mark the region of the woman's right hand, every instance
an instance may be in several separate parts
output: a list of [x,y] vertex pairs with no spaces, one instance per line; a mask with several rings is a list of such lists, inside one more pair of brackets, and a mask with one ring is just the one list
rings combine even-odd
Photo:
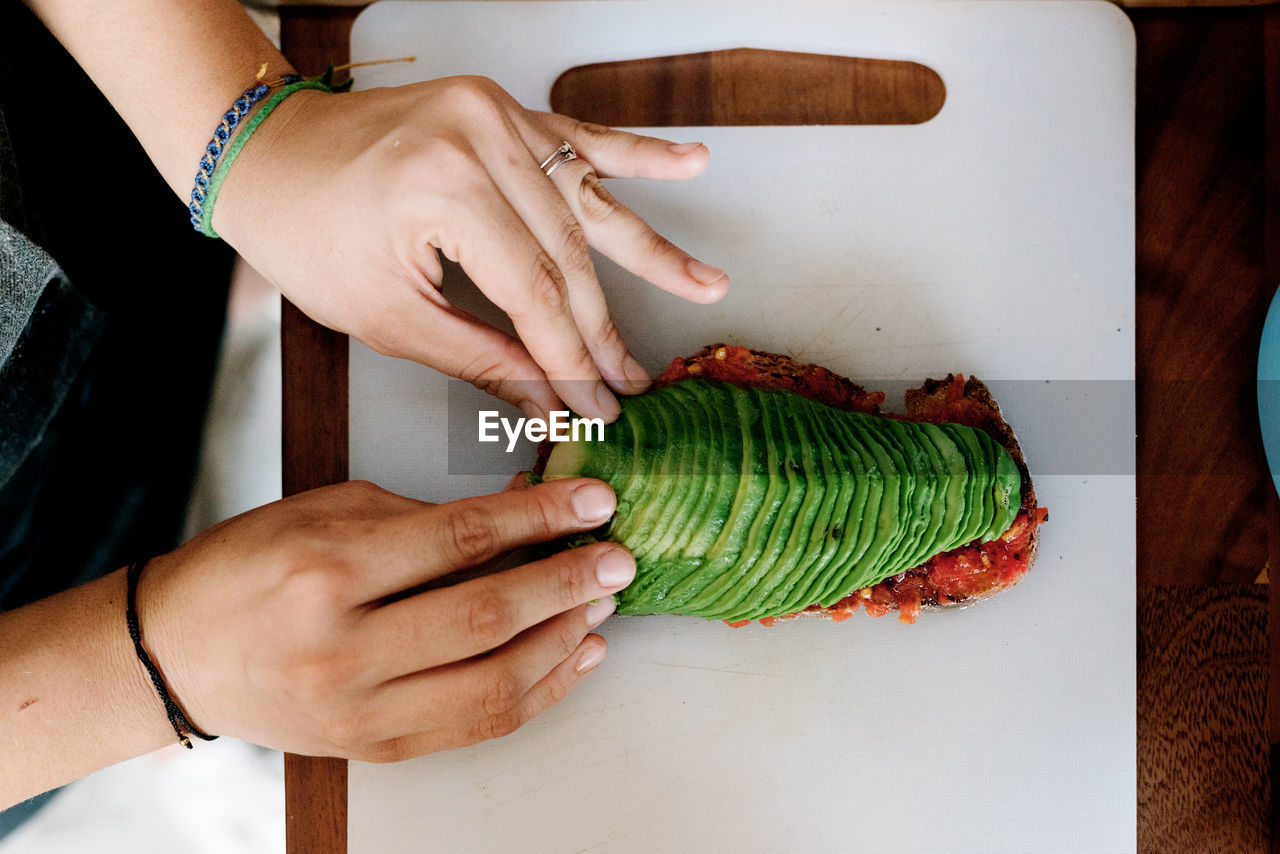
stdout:
[[315,490],[254,510],[212,528],[172,553],[151,560],[141,578],[137,601],[144,642],[192,723],[206,732],[224,734],[295,753],[388,762],[505,735],[565,696],[605,656],[606,642],[590,631],[613,611],[612,594],[629,584],[636,572],[633,557],[617,544],[601,543],[574,549],[506,571],[424,591],[420,587],[521,546],[595,528],[609,518],[615,507],[614,493],[602,482],[578,478],[438,505],[424,504],[358,481]]

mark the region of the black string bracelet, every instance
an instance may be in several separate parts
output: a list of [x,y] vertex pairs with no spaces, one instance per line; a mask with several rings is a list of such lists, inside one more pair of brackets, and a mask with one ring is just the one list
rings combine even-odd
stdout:
[[206,741],[213,741],[218,737],[206,734],[194,726],[171,696],[158,669],[142,645],[140,628],[136,607],[136,596],[138,583],[146,561],[135,561],[129,565],[126,573],[127,587],[126,617],[129,633],[134,645],[136,655],[147,671],[166,712],[180,743],[189,750],[193,747],[187,735],[189,734]]

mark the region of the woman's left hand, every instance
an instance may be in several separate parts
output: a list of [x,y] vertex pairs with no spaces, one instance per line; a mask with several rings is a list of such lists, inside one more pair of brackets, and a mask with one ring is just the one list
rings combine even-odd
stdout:
[[[710,154],[700,143],[675,144],[525,109],[490,80],[464,77],[340,95],[304,91],[293,95],[260,127],[230,172],[215,209],[214,227],[303,311],[321,323],[352,334],[380,352],[417,361],[478,385],[536,415],[558,408],[558,398],[579,414],[611,420],[619,413],[615,393],[637,393],[650,381],[615,328],[591,262],[589,244],[655,285],[694,302],[712,302],[725,295],[729,281],[722,271],[699,262],[655,232],[604,188],[599,177],[689,178],[704,170]],[[483,293],[512,319],[518,340],[451,305],[440,293],[443,271],[438,252],[459,263]],[[539,165],[566,140],[579,154],[546,176]]]

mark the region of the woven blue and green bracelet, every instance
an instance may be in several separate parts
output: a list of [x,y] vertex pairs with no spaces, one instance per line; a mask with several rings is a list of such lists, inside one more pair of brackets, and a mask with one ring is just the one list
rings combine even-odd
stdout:
[[[260,83],[244,91],[222,118],[205,150],[200,160],[198,171],[196,175],[189,208],[191,222],[194,228],[200,230],[201,212],[206,200],[206,194],[208,186],[224,147],[230,136],[242,119],[258,101],[266,95],[270,88],[268,83]],[[287,84],[292,83],[302,78],[295,74],[288,74],[281,79]]]
[[217,128],[200,161],[189,206],[190,220],[194,229],[210,237],[218,237],[211,224],[215,202],[228,171],[254,131],[280,103],[295,92],[305,89],[312,89],[331,93],[345,91],[352,85],[350,80],[336,86],[332,84],[333,66],[314,78],[303,79],[294,73],[281,78],[286,85],[269,98],[252,117],[228,147],[224,148],[232,133],[252,107],[266,95],[271,86],[263,83],[245,91],[226,113]]

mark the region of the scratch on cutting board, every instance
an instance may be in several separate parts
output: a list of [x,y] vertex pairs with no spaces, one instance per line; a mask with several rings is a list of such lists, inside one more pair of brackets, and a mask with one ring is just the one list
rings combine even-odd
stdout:
[[583,773],[612,761],[615,756],[608,756],[600,760],[571,770],[565,773],[548,778],[536,786],[497,803],[491,804],[484,809],[485,813],[489,813],[504,805],[529,796],[546,787]]
[[[850,300],[845,302],[839,310],[811,336],[805,344],[792,349],[791,356],[796,359],[802,361],[807,358],[808,351],[816,341],[837,331],[836,327],[847,310],[853,305],[856,300]],[[845,327],[857,320],[858,317],[865,313],[865,308],[860,306],[858,311],[844,325]]]
[[750,676],[763,678],[767,678],[769,674],[737,670],[728,668],[716,668],[674,663],[653,662],[659,666],[713,672]]
[[584,853],[598,848],[611,842],[624,838],[626,834],[622,834],[605,839],[592,845],[577,850],[574,854],[584,854]]
[[530,757],[513,767],[480,780],[477,785],[483,789],[489,784],[501,778],[520,773],[526,767],[547,757],[555,755],[561,752],[563,745],[557,745]]
[[795,822],[787,822],[782,833],[771,841],[764,850],[765,852],[780,851],[789,851],[794,850],[795,832]]
[[856,825],[857,823],[867,811],[870,806],[877,800],[880,793],[876,792],[864,802],[861,808],[853,819],[851,824]]

